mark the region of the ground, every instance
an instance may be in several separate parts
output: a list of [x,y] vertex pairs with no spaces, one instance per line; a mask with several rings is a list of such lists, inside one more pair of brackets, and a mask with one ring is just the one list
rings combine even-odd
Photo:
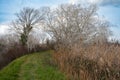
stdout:
[[43,52],[35,53],[27,55],[17,59],[12,62],[7,66],[0,71],[0,80],[66,80],[65,77],[58,69],[51,61],[52,61],[51,54],[53,52],[49,51],[45,51]]

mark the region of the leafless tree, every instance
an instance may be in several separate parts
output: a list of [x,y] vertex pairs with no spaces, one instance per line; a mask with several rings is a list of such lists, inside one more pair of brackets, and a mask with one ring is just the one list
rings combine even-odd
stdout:
[[72,45],[72,44],[80,42],[91,42],[97,40],[99,37],[99,40],[102,39],[106,40],[108,35],[109,35],[109,32],[108,28],[109,26],[108,22],[101,20],[96,12],[97,11],[97,7],[95,5],[91,5],[84,7],[79,4],[78,5],[64,4],[66,5],[62,5],[57,8],[53,10],[51,10],[49,9],[46,20],[45,30],[50,34],[52,38],[58,42],[62,43],[67,46],[70,44]]
[[12,22],[12,28],[10,28],[16,32],[16,33],[20,35],[20,43],[21,41],[22,45],[26,45],[28,40],[28,37],[31,31],[35,28],[43,21],[45,17],[44,16],[46,12],[45,13],[45,8],[41,8],[40,10],[32,8],[23,8],[20,12],[16,14],[17,18],[16,20]]

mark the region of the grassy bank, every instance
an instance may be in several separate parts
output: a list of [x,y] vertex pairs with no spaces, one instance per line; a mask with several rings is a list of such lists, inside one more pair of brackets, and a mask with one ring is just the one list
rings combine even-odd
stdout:
[[44,52],[36,53],[24,56],[16,60],[15,60],[6,67],[0,71],[0,80],[65,80],[65,76],[58,70],[56,66],[52,64],[51,57],[51,51],[46,51]]

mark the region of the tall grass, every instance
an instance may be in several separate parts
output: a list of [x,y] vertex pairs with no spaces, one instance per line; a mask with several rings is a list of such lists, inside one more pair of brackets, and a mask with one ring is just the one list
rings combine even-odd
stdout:
[[89,44],[91,45],[85,44],[78,44],[72,45],[72,46],[68,48],[67,46],[59,45],[59,47],[54,52],[53,57],[56,63],[59,67],[66,75],[68,79],[69,80],[120,80],[120,46],[119,44],[115,44],[105,43],[98,44],[94,43],[96,44]]

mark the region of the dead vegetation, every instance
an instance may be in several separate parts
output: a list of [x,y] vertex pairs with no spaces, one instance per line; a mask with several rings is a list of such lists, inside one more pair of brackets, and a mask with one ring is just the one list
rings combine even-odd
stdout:
[[63,72],[67,75],[68,79],[69,80],[119,80],[120,78],[120,51],[119,53],[120,46],[116,45],[113,44],[109,45],[106,43],[102,44],[104,45],[94,45],[96,44],[86,46],[84,47],[82,46],[78,47],[77,45],[70,47],[72,48],[68,50],[64,47],[63,49],[63,46],[59,47],[59,50],[55,51],[53,55],[53,57],[56,63]]
[[107,41],[108,36],[110,35],[109,26],[110,26],[108,22],[103,20],[101,20],[97,17],[96,16],[96,10],[97,10],[96,6],[92,5],[91,7],[91,5],[87,7],[83,7],[79,5],[62,5],[59,7],[54,11],[49,11],[48,15],[47,24],[47,30],[49,33],[53,33],[51,36],[53,40],[54,41],[48,41],[48,45],[54,50],[53,58],[60,69],[61,71],[65,73],[68,79],[69,80],[119,80],[120,78],[120,50],[119,52],[120,47],[119,44],[112,44],[108,42]]

